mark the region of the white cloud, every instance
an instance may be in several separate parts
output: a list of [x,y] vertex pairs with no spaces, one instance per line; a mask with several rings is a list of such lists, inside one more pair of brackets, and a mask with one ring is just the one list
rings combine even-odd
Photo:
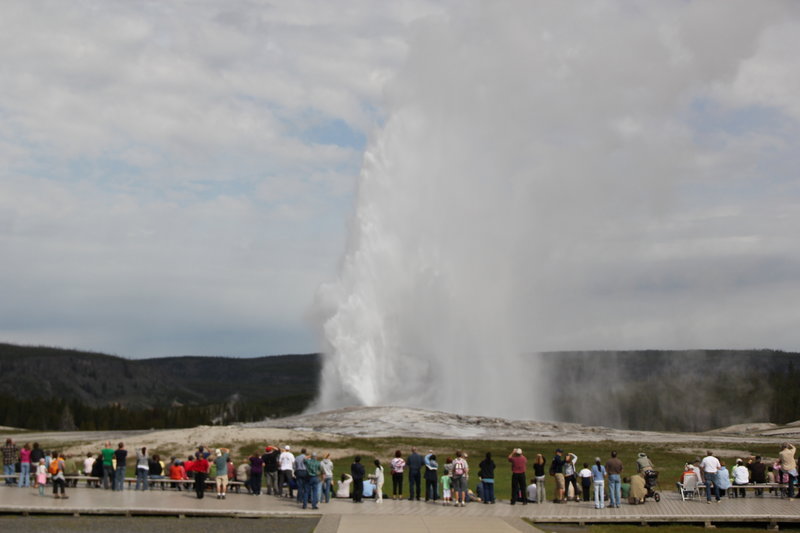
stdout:
[[343,246],[345,225],[362,149],[351,137],[315,139],[305,133],[331,122],[365,137],[381,118],[381,86],[404,58],[406,25],[442,8],[423,1],[380,7],[365,2],[296,2],[279,4],[242,0],[233,2],[141,3],[120,0],[75,3],[38,1],[4,2],[0,21],[0,154],[6,164],[0,175],[0,244],[4,251],[0,282],[4,296],[0,311],[0,340],[73,346],[133,355],[168,355],[176,353],[261,353],[316,350],[315,333],[305,318],[317,284],[330,277]]

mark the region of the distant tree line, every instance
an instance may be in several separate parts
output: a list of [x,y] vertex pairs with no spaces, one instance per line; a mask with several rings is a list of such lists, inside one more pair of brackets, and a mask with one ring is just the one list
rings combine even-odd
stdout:
[[227,402],[222,404],[166,406],[143,408],[129,408],[118,404],[96,407],[89,406],[78,400],[66,400],[55,398],[21,399],[0,395],[0,425],[36,430],[113,430],[160,429],[190,427],[201,425],[226,425],[231,423],[260,421],[266,418],[287,416],[298,413],[305,409],[313,399],[311,395],[299,395],[250,401]]

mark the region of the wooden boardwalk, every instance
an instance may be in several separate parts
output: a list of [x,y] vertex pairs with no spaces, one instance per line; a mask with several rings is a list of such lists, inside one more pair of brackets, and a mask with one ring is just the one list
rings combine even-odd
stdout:
[[327,522],[354,516],[384,518],[419,516],[509,520],[529,519],[536,523],[656,523],[663,522],[711,524],[728,522],[772,525],[800,523],[800,500],[791,500],[770,495],[740,499],[724,499],[719,503],[707,504],[704,498],[683,502],[675,491],[662,492],[661,502],[649,500],[643,505],[623,505],[619,508],[594,509],[592,502],[548,503],[510,506],[507,501],[491,505],[471,503],[462,508],[422,502],[384,500],[381,504],[371,501],[356,505],[348,500],[334,500],[329,504],[321,504],[319,510],[303,510],[292,500],[263,495],[231,494],[224,500],[217,500],[212,492],[202,500],[195,499],[193,492],[163,491],[123,491],[119,493],[100,489],[80,488],[67,489],[68,500],[53,499],[49,487],[45,497],[39,497],[36,490],[2,486],[0,490],[0,513],[9,514],[123,515],[216,516],[251,518],[274,516],[327,516]]

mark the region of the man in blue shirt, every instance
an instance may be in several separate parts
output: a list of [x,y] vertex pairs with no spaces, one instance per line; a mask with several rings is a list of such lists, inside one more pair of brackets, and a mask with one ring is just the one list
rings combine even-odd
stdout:
[[411,452],[406,461],[406,466],[409,471],[409,491],[410,495],[409,500],[414,500],[415,498],[418,502],[421,498],[421,472],[424,462],[423,457],[417,453],[416,447],[412,447]]

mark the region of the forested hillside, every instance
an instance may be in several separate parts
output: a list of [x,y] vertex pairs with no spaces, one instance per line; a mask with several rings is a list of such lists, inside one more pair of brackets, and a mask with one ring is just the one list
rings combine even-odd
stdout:
[[203,424],[258,420],[271,416],[281,416],[302,411],[312,400],[318,388],[320,365],[318,354],[247,358],[203,357],[177,357],[133,360],[102,354],[52,348],[0,344],[0,424],[35,429],[123,429],[181,427]]
[[[247,358],[203,357],[179,357],[133,360],[102,354],[61,349],[0,344],[0,425],[38,429],[132,429],[178,427],[250,421],[299,413],[309,405],[318,390],[321,366],[319,354],[293,355]],[[800,354],[763,350],[739,351],[710,351],[555,352],[531,356],[529,370],[532,386],[539,380],[549,398],[553,419],[594,425],[643,430],[700,431],[747,422],[771,422],[782,424],[800,419]],[[475,391],[479,394],[493,394],[499,391]]]

